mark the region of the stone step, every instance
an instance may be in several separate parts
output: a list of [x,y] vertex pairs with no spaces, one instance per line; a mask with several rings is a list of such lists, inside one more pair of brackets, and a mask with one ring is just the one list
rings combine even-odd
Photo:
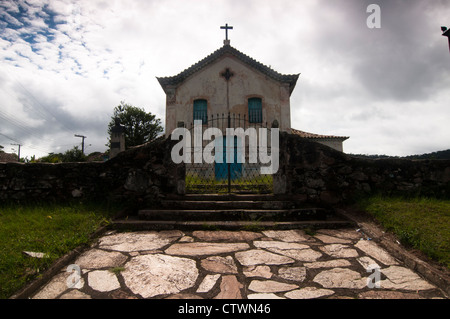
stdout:
[[161,208],[166,209],[203,209],[201,210],[210,209],[214,210],[221,209],[291,209],[296,207],[295,203],[290,201],[266,200],[196,200],[163,200],[161,203]]
[[280,230],[299,229],[335,229],[352,227],[356,227],[355,223],[348,220],[344,220],[336,218],[335,219],[319,221],[320,220],[302,221],[284,221],[280,222],[270,221],[177,221],[173,220],[165,221],[163,220],[159,221],[141,220],[136,217],[132,217],[127,219],[119,220],[114,221],[112,225],[115,229],[136,231],[141,230],[168,230],[172,229],[183,230],[241,230],[255,231],[274,229]]
[[268,201],[287,200],[291,201],[292,197],[288,198],[285,196],[270,194],[230,194],[227,193],[223,194],[189,194],[181,195],[169,194],[164,198],[168,201],[175,201],[177,200],[182,201]]
[[234,221],[238,220],[243,221],[290,221],[313,220],[325,220],[327,217],[327,210],[319,208],[285,209],[250,209],[240,208],[238,209],[162,209],[140,210],[138,213],[139,218],[143,220],[149,220],[156,221],[160,220],[183,221]]

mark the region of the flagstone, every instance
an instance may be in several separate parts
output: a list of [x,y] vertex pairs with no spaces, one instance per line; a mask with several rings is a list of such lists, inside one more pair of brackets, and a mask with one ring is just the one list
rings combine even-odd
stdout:
[[232,275],[225,275],[227,276],[222,276],[222,280],[220,286],[220,293],[213,299],[242,299],[242,297],[240,289],[244,286],[237,280],[236,276]]
[[277,265],[295,263],[294,259],[265,251],[260,249],[252,249],[254,250],[249,250],[241,252],[235,254],[236,258],[242,266],[247,266],[264,264],[271,265]]
[[421,290],[434,289],[435,287],[424,280],[418,275],[410,269],[398,266],[393,266],[381,270],[382,274],[384,274],[388,279],[380,281],[381,288],[386,289],[394,289],[415,290],[413,291]]
[[136,296],[130,293],[120,289],[116,290],[115,290],[109,294],[112,299],[138,299]]
[[282,250],[282,249],[271,248],[270,251],[279,254],[295,259],[295,260],[304,261],[310,262],[315,261],[323,255],[319,252],[312,249],[286,249]]
[[194,242],[194,238],[193,238],[190,236],[184,236],[177,242],[181,243],[192,242]]
[[294,284],[289,284],[271,280],[253,280],[250,284],[248,288],[248,289],[253,291],[256,292],[265,293],[282,292],[289,291],[294,289],[299,288],[299,286]]
[[184,293],[179,293],[181,294],[177,294],[166,297],[165,299],[205,299],[199,296],[194,294]]
[[[67,282],[68,278],[74,273],[66,272],[62,272],[58,274],[47,284],[36,294],[34,295],[33,299],[55,299],[59,295],[64,292],[69,288]],[[78,283],[76,287],[80,289],[84,286],[84,280],[80,277]]]
[[109,271],[105,270],[96,270],[88,273],[88,285],[93,289],[102,292],[106,292],[114,290],[120,288],[120,284],[115,274]]
[[254,241],[253,244],[258,248],[269,249],[270,251],[271,247],[273,249],[305,249],[309,248],[309,246],[304,244],[300,244],[291,242],[275,241]]
[[323,234],[317,234],[313,236],[326,244],[331,244],[335,243],[340,244],[350,244],[352,241],[348,239],[345,239],[331,236]]
[[314,239],[310,236],[305,234],[304,231],[300,230],[267,230],[262,232],[265,236],[286,242],[307,242],[314,241]]
[[215,274],[217,275],[206,275],[202,282],[199,286],[196,292],[199,293],[204,293],[210,291],[214,286],[221,275],[219,274]]
[[79,291],[80,290],[73,289],[75,290],[71,290],[66,293],[65,293],[58,299],[93,299],[89,295]]
[[316,275],[313,281],[321,285],[325,288],[343,288],[360,289],[366,286],[367,282],[366,279],[361,278],[361,275],[357,272],[349,269],[343,268],[336,268],[332,269],[323,271]]
[[250,294],[246,297],[249,299],[286,299],[278,296],[273,293],[256,293],[254,294]]
[[165,251],[166,254],[173,255],[196,256],[205,255],[214,255],[223,253],[227,253],[245,250],[251,247],[246,243],[203,243],[205,242],[197,243],[193,243],[177,243],[172,245],[167,249]]
[[274,275],[273,274],[270,269],[270,267],[265,265],[263,266],[256,266],[252,266],[244,267],[243,272],[243,274],[247,277],[257,277],[270,278]]
[[333,290],[317,288],[315,287],[306,287],[299,289],[295,290],[285,293],[285,296],[290,299],[313,299],[331,295],[335,294]]
[[194,231],[193,236],[201,240],[208,241],[234,241],[238,242],[247,241],[251,241],[263,237],[263,235],[259,233],[247,231]]
[[[116,299],[145,298],[190,299],[215,296],[216,299],[285,299],[338,298],[391,299],[442,298],[442,293],[412,270],[399,265],[398,261],[374,241],[358,240],[363,234],[352,230],[331,230],[323,229],[311,238],[302,231],[265,231],[260,233],[232,231],[195,231],[186,235],[180,231],[153,231],[130,233],[108,233],[72,262],[80,267],[81,273],[76,287],[70,287],[70,280],[76,278],[77,272],[63,270],[31,298],[64,299],[85,299],[103,297]],[[382,281],[373,289],[369,289],[368,283],[378,279],[379,272],[365,272],[371,266],[380,268]],[[119,276],[109,271],[114,266],[123,268]]]
[[75,264],[79,266],[82,269],[93,269],[104,268],[109,267],[109,268],[122,266],[125,262],[127,260],[127,256],[119,252],[113,251],[106,251],[98,249],[91,249],[84,253],[78,258],[76,259]]
[[349,247],[350,246],[339,244],[331,244],[324,246],[320,247],[320,250],[333,257],[340,258],[347,258],[356,257],[358,256],[358,252],[354,249]]
[[384,264],[389,266],[390,265],[397,265],[398,263],[390,254],[383,249],[378,246],[375,242],[371,241],[364,240],[360,240],[354,247],[355,247],[361,250],[371,257],[372,257]]
[[[375,267],[378,268],[382,268],[371,258],[366,256],[362,256],[364,257],[357,258],[357,260],[361,265],[363,268],[367,270],[367,269]],[[371,266],[373,267],[370,267]]]
[[201,265],[205,270],[210,271],[216,273],[220,273],[237,274],[238,270],[236,265],[232,256],[221,257],[219,256],[212,256],[206,258],[201,261]]
[[344,259],[334,259],[336,260],[323,261],[306,263],[302,264],[307,268],[313,268],[311,269],[320,268],[327,268],[346,267],[351,266],[351,264],[348,260]]
[[184,235],[181,231],[174,230],[172,231],[164,231],[158,232],[154,231],[148,232],[131,232],[119,233],[103,237],[100,239],[99,248],[120,251],[124,252],[141,251],[157,250],[175,241]]
[[285,279],[290,280],[301,282],[305,280],[306,276],[306,268],[304,267],[281,267],[278,272],[278,276]]
[[348,239],[352,241],[359,240],[363,237],[362,236],[361,233],[353,229],[321,229],[317,231],[317,233],[335,237],[344,239]]
[[133,293],[138,294],[145,298],[163,294],[172,294],[177,293],[194,285],[198,276],[198,271],[195,261],[191,259],[171,256],[160,254],[150,254],[135,257],[125,264],[124,269],[121,273],[126,285]]

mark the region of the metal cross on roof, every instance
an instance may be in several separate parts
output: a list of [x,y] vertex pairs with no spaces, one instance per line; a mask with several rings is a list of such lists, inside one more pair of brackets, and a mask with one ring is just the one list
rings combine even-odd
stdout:
[[442,36],[446,36],[448,37],[449,47],[449,51],[450,49],[450,29],[446,29],[448,28],[444,26],[441,26],[441,31],[443,32]]
[[228,26],[227,22],[225,25],[226,26],[221,26],[220,29],[225,29],[226,39],[224,40],[228,41],[228,30],[234,29],[233,28],[232,26]]

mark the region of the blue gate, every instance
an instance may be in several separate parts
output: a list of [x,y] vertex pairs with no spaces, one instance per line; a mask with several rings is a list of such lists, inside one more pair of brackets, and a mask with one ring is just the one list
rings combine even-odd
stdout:
[[237,159],[239,154],[240,145],[241,141],[235,135],[233,145],[227,147],[227,138],[231,138],[231,136],[223,136],[223,158],[221,163],[216,160],[215,165],[215,176],[216,180],[227,180],[229,175],[231,180],[236,180],[242,178],[242,163],[238,163]]
[[[186,170],[185,187],[186,193],[271,193],[273,190],[273,180],[271,175],[264,175],[260,173],[260,163],[250,163],[246,160],[242,161],[242,154],[248,154],[245,143],[247,141],[235,135],[229,136],[225,136],[227,128],[242,128],[245,130],[250,127],[258,128],[263,127],[261,123],[252,123],[244,116],[232,114],[219,114],[208,116],[205,114],[201,116],[202,122],[202,132],[208,128],[214,127],[220,129],[223,133],[222,138],[216,139],[215,151],[221,146],[223,151],[215,153],[215,159],[214,163],[185,163]],[[194,123],[187,125],[179,123],[190,129],[192,139],[194,136]],[[202,141],[204,147],[211,141]],[[195,151],[192,147],[191,152],[192,158]],[[218,156],[222,156],[222,161],[218,160]],[[229,142],[227,147],[227,137]],[[194,145],[193,138],[191,144]]]

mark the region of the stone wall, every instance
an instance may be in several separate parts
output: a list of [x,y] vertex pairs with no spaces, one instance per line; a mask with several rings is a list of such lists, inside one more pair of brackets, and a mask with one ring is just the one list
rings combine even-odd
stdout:
[[62,163],[58,164],[40,163],[27,164],[19,163],[0,163],[0,202],[33,202],[43,200],[67,200],[68,198],[81,197],[87,193],[94,198],[100,192],[102,179],[100,176],[102,173],[103,167],[102,163],[90,162],[92,163]]
[[321,144],[302,139],[295,135],[280,133],[280,169],[274,180],[279,184],[273,186],[281,192],[301,200],[320,201],[333,204],[351,200],[358,196],[372,194],[403,195],[415,195],[434,196],[446,198],[450,198],[450,160],[431,160],[381,159],[377,160],[356,158],[334,150]]
[[[178,142],[167,139],[160,139],[151,143],[120,153],[114,158],[106,162],[46,164],[0,163],[0,203],[21,203],[41,201],[94,200],[121,204],[130,208],[157,207],[160,199],[169,194],[184,194],[185,164],[174,165],[170,157],[172,147]],[[329,204],[335,204],[351,200],[358,196],[377,193],[390,194],[427,195],[449,198],[450,192],[450,160],[418,160],[390,159],[374,160],[357,158],[341,153],[321,144],[309,141],[292,134],[280,133],[280,169],[274,177],[274,192],[299,201],[318,201]]]
[[0,163],[0,203],[21,203],[41,201],[66,201],[71,199],[92,200],[98,200],[134,206],[147,206],[156,205],[161,195],[177,192],[177,180],[184,179],[184,167],[175,165],[170,158],[170,151],[174,143],[169,140],[162,139],[121,153],[114,158],[106,162],[68,163],[49,164],[45,163]]

